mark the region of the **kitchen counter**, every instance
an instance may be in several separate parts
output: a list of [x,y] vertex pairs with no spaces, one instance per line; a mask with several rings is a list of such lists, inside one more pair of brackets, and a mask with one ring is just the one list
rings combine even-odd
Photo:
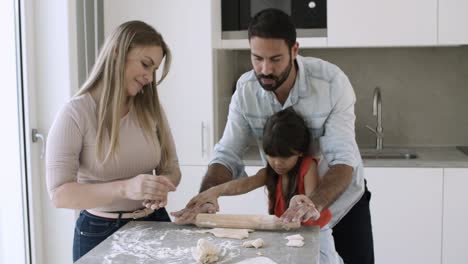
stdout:
[[[76,264],[127,263],[178,263],[182,264],[195,263],[191,253],[191,248],[196,247],[198,239],[203,238],[217,245],[221,250],[221,258],[217,263],[233,263],[252,258],[259,257],[258,252],[278,263],[306,263],[313,264],[318,263],[319,253],[319,228],[315,226],[305,226],[295,230],[268,231],[258,230],[251,233],[249,238],[242,240],[222,238],[218,238],[209,233],[204,234],[195,232],[202,229],[194,226],[182,226],[165,222],[138,222],[134,221],[127,224],[77,261]],[[285,237],[294,234],[301,234],[304,238],[305,245],[301,248],[286,247],[287,240]],[[247,240],[257,239],[262,238],[265,243],[264,247],[258,249],[241,247],[242,243]]]
[[[458,150],[454,147],[404,147],[415,151],[418,156],[416,159],[363,159],[364,167],[407,167],[416,168],[420,167],[449,168],[468,168],[468,156]],[[257,148],[256,146],[248,149],[246,153],[244,162],[248,166],[264,166]]]

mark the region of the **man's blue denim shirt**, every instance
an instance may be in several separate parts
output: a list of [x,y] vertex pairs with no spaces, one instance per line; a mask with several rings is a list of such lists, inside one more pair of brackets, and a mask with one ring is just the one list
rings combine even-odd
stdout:
[[312,137],[310,153],[321,160],[319,167],[319,175],[323,176],[330,165],[345,164],[353,167],[353,175],[351,183],[344,193],[330,207],[333,217],[330,226],[334,226],[351,208],[361,197],[364,191],[363,164],[355,138],[355,121],[354,106],[356,99],[351,83],[345,74],[335,65],[317,58],[303,57],[298,55],[296,59],[298,67],[298,73],[293,87],[284,105],[279,103],[274,93],[264,90],[260,85],[253,70],[243,74],[238,81],[230,103],[227,123],[221,140],[215,145],[212,162],[222,164],[230,170],[235,178],[247,176],[245,172],[242,158],[249,145],[252,136],[256,139],[263,160],[266,165],[266,159],[261,144],[264,125],[268,117],[281,110],[291,106],[304,117]]

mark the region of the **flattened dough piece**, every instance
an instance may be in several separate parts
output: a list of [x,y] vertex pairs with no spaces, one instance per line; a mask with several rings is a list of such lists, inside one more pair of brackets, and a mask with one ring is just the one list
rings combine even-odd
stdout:
[[296,235],[291,235],[286,237],[287,240],[288,238],[288,241],[286,245],[292,247],[302,247],[304,244],[304,237],[303,237],[299,234],[294,234]]
[[286,245],[290,247],[303,247],[304,243],[303,240],[300,240],[296,239],[298,240],[292,239],[294,240],[289,240]]
[[304,240],[304,236],[303,238],[300,234],[294,234],[296,235],[291,235],[286,237],[286,239],[291,240]]
[[249,231],[251,232],[254,230],[248,229],[241,229],[221,228],[212,228],[214,229],[202,230],[196,232],[205,233],[211,233],[217,237],[223,238],[244,239],[249,237]]
[[250,248],[254,248],[252,247],[258,248],[263,247],[264,243],[264,242],[262,238],[257,238],[259,239],[251,240],[247,241],[242,244],[243,247]]
[[193,258],[198,262],[196,263],[206,264],[213,263],[217,261],[218,260],[220,251],[217,246],[210,242],[202,238],[200,239],[199,239],[197,243],[197,247],[191,248]]
[[235,263],[238,264],[278,264],[269,258],[265,257],[261,256],[263,257],[257,257],[246,259],[242,261]]

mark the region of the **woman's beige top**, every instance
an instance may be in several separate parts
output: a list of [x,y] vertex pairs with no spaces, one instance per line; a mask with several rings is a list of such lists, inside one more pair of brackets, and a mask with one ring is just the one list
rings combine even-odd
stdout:
[[[143,129],[139,126],[137,118],[133,110],[121,119],[119,139],[119,145],[114,158],[109,160],[103,166],[96,158],[97,108],[94,99],[87,93],[70,100],[59,112],[50,130],[47,141],[46,166],[47,188],[51,198],[54,189],[65,183],[71,182],[86,183],[101,183],[131,178],[140,174],[152,174],[152,170],[157,168],[161,157],[161,151],[159,142],[153,143],[145,137]],[[122,199],[102,208],[93,208],[96,210],[109,212],[114,211],[132,211],[142,207],[142,201]],[[174,142],[169,130],[170,145],[174,150],[172,160],[177,164],[177,159]],[[104,150],[108,149],[107,141]],[[156,133],[156,124],[153,131]],[[163,112],[164,120],[166,118]]]

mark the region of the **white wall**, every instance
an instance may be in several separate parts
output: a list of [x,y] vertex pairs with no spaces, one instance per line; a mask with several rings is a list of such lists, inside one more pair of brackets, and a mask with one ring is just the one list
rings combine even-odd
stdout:
[[18,91],[16,71],[15,22],[14,1],[0,1],[0,35],[3,39],[0,43],[0,58],[2,58],[0,65],[0,74],[2,82],[2,103],[0,103],[0,113],[2,113],[2,129],[0,129],[0,157],[2,173],[2,183],[0,189],[0,263],[26,263],[26,248],[24,240],[25,230],[23,223],[22,177],[23,179],[21,160],[20,125],[20,116],[17,112],[19,103],[18,100]]

